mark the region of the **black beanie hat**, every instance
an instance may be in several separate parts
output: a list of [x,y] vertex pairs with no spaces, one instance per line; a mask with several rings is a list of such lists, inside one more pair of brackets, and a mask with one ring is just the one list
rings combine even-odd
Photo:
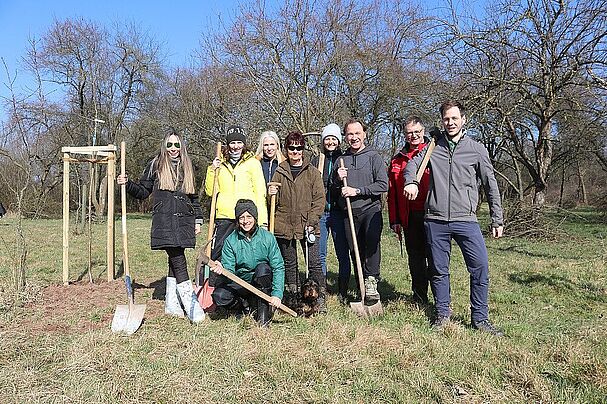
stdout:
[[257,208],[255,204],[252,200],[246,199],[239,199],[235,206],[235,215],[236,221],[243,213],[248,212],[253,216],[256,222],[258,221],[258,212]]
[[246,143],[246,139],[245,132],[243,128],[239,126],[233,125],[228,128],[226,132],[226,140],[227,144],[228,144],[233,141],[242,141],[240,142]]

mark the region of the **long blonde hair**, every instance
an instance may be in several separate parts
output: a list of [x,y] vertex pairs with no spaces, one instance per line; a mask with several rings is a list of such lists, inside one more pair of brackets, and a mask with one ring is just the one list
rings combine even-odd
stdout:
[[277,145],[276,158],[279,164],[286,159],[285,158],[281,151],[281,145],[280,140],[276,132],[272,131],[265,131],[260,135],[258,146],[256,152],[256,157],[258,160],[262,160],[264,156],[263,151],[263,142],[266,137],[270,137],[275,141]]
[[[162,142],[159,154],[155,159],[155,165],[157,172],[159,184],[159,189],[172,191],[176,191],[179,183],[181,183],[181,187],[180,191],[186,194],[195,194],[195,184],[192,163],[188,155],[187,148],[181,136],[175,129],[171,128],[167,132]],[[180,159],[177,165],[177,170],[175,170],[167,149],[166,144],[170,136],[176,136],[181,146],[180,151]]]

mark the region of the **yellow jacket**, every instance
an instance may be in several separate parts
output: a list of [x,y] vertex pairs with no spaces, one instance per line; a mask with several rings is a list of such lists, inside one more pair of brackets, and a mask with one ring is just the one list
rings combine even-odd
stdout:
[[[234,210],[236,203],[239,199],[249,199],[255,202],[258,210],[258,225],[268,225],[268,214],[266,202],[266,186],[260,162],[254,156],[251,152],[247,152],[234,167],[222,158],[222,162],[218,171],[218,191],[215,215],[215,219],[235,219],[235,215]],[[208,196],[212,196],[215,171],[211,164],[207,170],[205,182],[205,191]]]

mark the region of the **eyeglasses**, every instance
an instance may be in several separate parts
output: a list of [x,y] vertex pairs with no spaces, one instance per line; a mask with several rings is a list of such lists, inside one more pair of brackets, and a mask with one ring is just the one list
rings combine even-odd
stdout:
[[407,136],[414,135],[418,136],[423,133],[424,130],[422,129],[418,130],[417,130],[410,132],[406,132],[406,134]]
[[167,142],[166,145],[167,150],[173,146],[177,149],[180,149],[180,143],[178,142]]
[[289,151],[303,151],[304,147],[305,146],[289,146],[287,147]]

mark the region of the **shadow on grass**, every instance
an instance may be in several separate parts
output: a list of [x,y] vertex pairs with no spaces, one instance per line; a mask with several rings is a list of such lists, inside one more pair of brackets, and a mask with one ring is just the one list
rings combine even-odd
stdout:
[[607,302],[607,290],[604,288],[593,284],[587,283],[579,284],[564,276],[555,274],[521,273],[508,274],[509,281],[518,284],[528,286],[540,285],[545,286],[549,286],[554,288],[583,294],[589,300],[601,302]]
[[165,300],[166,290],[166,277],[163,277],[150,283],[148,287],[153,288],[152,297],[153,300]]
[[533,252],[526,250],[523,246],[519,245],[513,245],[508,247],[502,248],[496,248],[488,247],[488,249],[495,249],[502,252],[512,252],[520,254],[531,257],[543,258],[556,259],[563,259],[564,257],[556,255],[557,254],[541,253]]

